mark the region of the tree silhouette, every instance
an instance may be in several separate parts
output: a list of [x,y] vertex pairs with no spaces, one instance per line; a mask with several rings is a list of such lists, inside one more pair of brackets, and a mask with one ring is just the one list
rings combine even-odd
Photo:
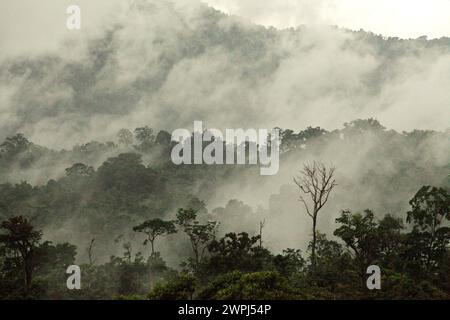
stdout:
[[6,234],[0,234],[0,243],[14,256],[20,258],[20,263],[23,269],[26,294],[30,291],[34,267],[34,252],[41,239],[42,235],[41,231],[36,231],[26,218],[20,216],[16,216],[8,219],[0,224],[0,229],[6,230]]
[[311,260],[313,265],[315,265],[316,236],[317,220],[319,212],[327,202],[330,194],[333,189],[337,184],[334,178],[335,168],[333,167],[328,168],[322,163],[314,161],[313,163],[306,163],[301,171],[299,176],[294,177],[294,181],[300,190],[299,200],[303,203],[307,213],[311,218],[313,222],[313,237],[311,247]]
[[143,233],[147,235],[147,239],[144,241],[144,245],[150,243],[151,247],[151,257],[155,256],[154,242],[158,236],[166,235],[176,233],[176,229],[174,223],[170,221],[164,221],[158,218],[157,219],[153,219],[145,221],[141,224],[133,228],[134,231]]

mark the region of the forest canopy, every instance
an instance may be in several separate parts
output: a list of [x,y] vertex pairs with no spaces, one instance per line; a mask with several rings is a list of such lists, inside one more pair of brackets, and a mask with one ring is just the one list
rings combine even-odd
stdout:
[[[36,145],[20,134],[7,138],[0,146],[1,175],[3,182],[0,186],[0,270],[1,298],[68,299],[365,299],[448,299],[450,290],[449,228],[450,206],[448,165],[417,154],[418,146],[433,153],[440,140],[448,139],[448,133],[425,131],[399,133],[387,130],[375,119],[353,121],[334,131],[310,127],[302,131],[282,130],[281,161],[280,168],[289,171],[290,178],[280,184],[281,177],[260,177],[255,166],[174,165],[170,160],[170,151],[174,144],[166,131],[154,133],[150,126],[133,130],[119,130],[116,142],[91,142],[68,150],[56,151]],[[396,167],[388,174],[380,164],[362,166],[359,181],[346,180],[338,158],[329,178],[327,166],[307,159],[321,159],[327,149],[353,150],[366,141],[372,141],[364,156],[357,153],[351,155],[367,160],[373,153],[386,155],[383,159]],[[226,184],[232,186],[235,179],[251,186],[265,178],[272,193],[268,201],[255,208],[238,199],[228,198],[224,207],[212,207],[214,196]],[[332,193],[328,201],[317,203],[324,210],[314,213],[297,201],[299,196],[308,202],[308,182],[297,178],[308,177],[309,169],[316,173],[324,172],[329,182],[322,187]],[[28,182],[7,183],[10,171],[19,169],[30,176],[43,165],[57,168],[73,162],[46,183],[33,185]],[[82,272],[82,290],[67,290],[65,269],[72,264],[80,265]],[[370,188],[370,196],[384,203],[375,209],[368,204],[363,210],[351,197],[360,187]],[[368,291],[366,268],[371,265],[381,266],[383,290]],[[301,221],[295,228],[281,231],[279,220],[285,217],[284,210]],[[300,241],[293,246],[280,247],[273,239],[307,239],[305,244]],[[300,238],[293,237],[289,232],[301,234]],[[331,189],[331,177],[337,181]],[[291,172],[293,158],[297,164]],[[291,200],[295,207],[285,206]]]

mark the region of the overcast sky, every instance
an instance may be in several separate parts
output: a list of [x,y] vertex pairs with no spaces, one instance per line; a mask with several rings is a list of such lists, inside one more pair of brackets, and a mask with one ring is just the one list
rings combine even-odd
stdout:
[[431,38],[446,36],[450,36],[450,0],[272,0],[268,1],[254,0],[206,0],[209,4],[223,11],[248,18],[259,24],[270,25],[283,28],[303,24],[329,24],[358,30],[362,29],[389,36],[396,36],[404,38],[416,38],[423,35],[427,35]]
[[[204,0],[210,5],[225,12],[241,16],[260,24],[276,26],[280,28],[305,24],[331,24],[358,30],[363,29],[390,36],[396,36],[406,38],[415,38],[426,34],[431,38],[445,36],[450,36],[450,0],[264,0]],[[98,26],[113,21],[113,16],[119,13],[128,0],[0,0],[0,46],[3,55],[7,54],[26,53],[51,49],[56,47],[60,39],[70,33],[65,29],[66,9],[69,4],[79,4],[82,10],[82,25],[85,29],[94,29]]]

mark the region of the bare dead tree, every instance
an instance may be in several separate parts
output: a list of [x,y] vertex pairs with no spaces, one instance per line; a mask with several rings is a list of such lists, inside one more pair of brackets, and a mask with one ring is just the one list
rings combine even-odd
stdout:
[[306,163],[298,176],[294,177],[294,181],[300,190],[299,201],[303,203],[307,213],[311,218],[313,222],[313,237],[311,247],[311,261],[313,266],[315,265],[316,253],[316,234],[317,220],[319,212],[327,202],[330,194],[334,187],[337,186],[334,176],[336,168],[333,165],[328,168],[322,163],[314,161],[313,163]]

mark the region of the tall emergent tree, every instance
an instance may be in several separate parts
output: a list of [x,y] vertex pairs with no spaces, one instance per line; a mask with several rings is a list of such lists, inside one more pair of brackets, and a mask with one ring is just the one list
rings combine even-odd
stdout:
[[418,265],[428,272],[437,268],[441,261],[446,255],[450,241],[450,228],[447,223],[450,219],[450,195],[446,189],[429,186],[423,186],[410,201],[411,209],[407,214],[407,222],[413,225],[413,229],[410,237],[410,256],[412,256]]
[[299,200],[303,203],[307,213],[311,217],[313,224],[313,237],[311,245],[311,259],[312,265],[315,265],[316,240],[317,234],[316,232],[318,215],[320,211],[327,202],[330,194],[334,187],[337,185],[334,176],[336,168],[331,165],[329,169],[322,163],[314,161],[313,163],[306,163],[298,176],[294,177],[294,181],[300,190]]
[[166,235],[176,233],[176,229],[174,223],[171,221],[166,221],[156,218],[157,219],[152,219],[144,221],[143,223],[133,228],[134,232],[141,232],[147,235],[147,239],[144,241],[144,245],[150,243],[151,247],[151,257],[155,256],[154,242],[158,236]]
[[201,225],[197,219],[197,211],[192,209],[184,209],[180,208],[177,213],[177,223],[183,230],[187,234],[189,238],[194,255],[194,261],[197,266],[200,263],[208,246],[215,238],[216,232],[217,232],[218,222],[214,221],[208,221]]
[[28,293],[30,290],[32,282],[33,271],[35,267],[34,258],[34,254],[43,234],[39,231],[36,231],[27,219],[21,216],[16,216],[8,219],[0,224],[0,230],[2,229],[6,232],[0,234],[0,243],[13,257],[17,257],[24,273],[25,292]]

